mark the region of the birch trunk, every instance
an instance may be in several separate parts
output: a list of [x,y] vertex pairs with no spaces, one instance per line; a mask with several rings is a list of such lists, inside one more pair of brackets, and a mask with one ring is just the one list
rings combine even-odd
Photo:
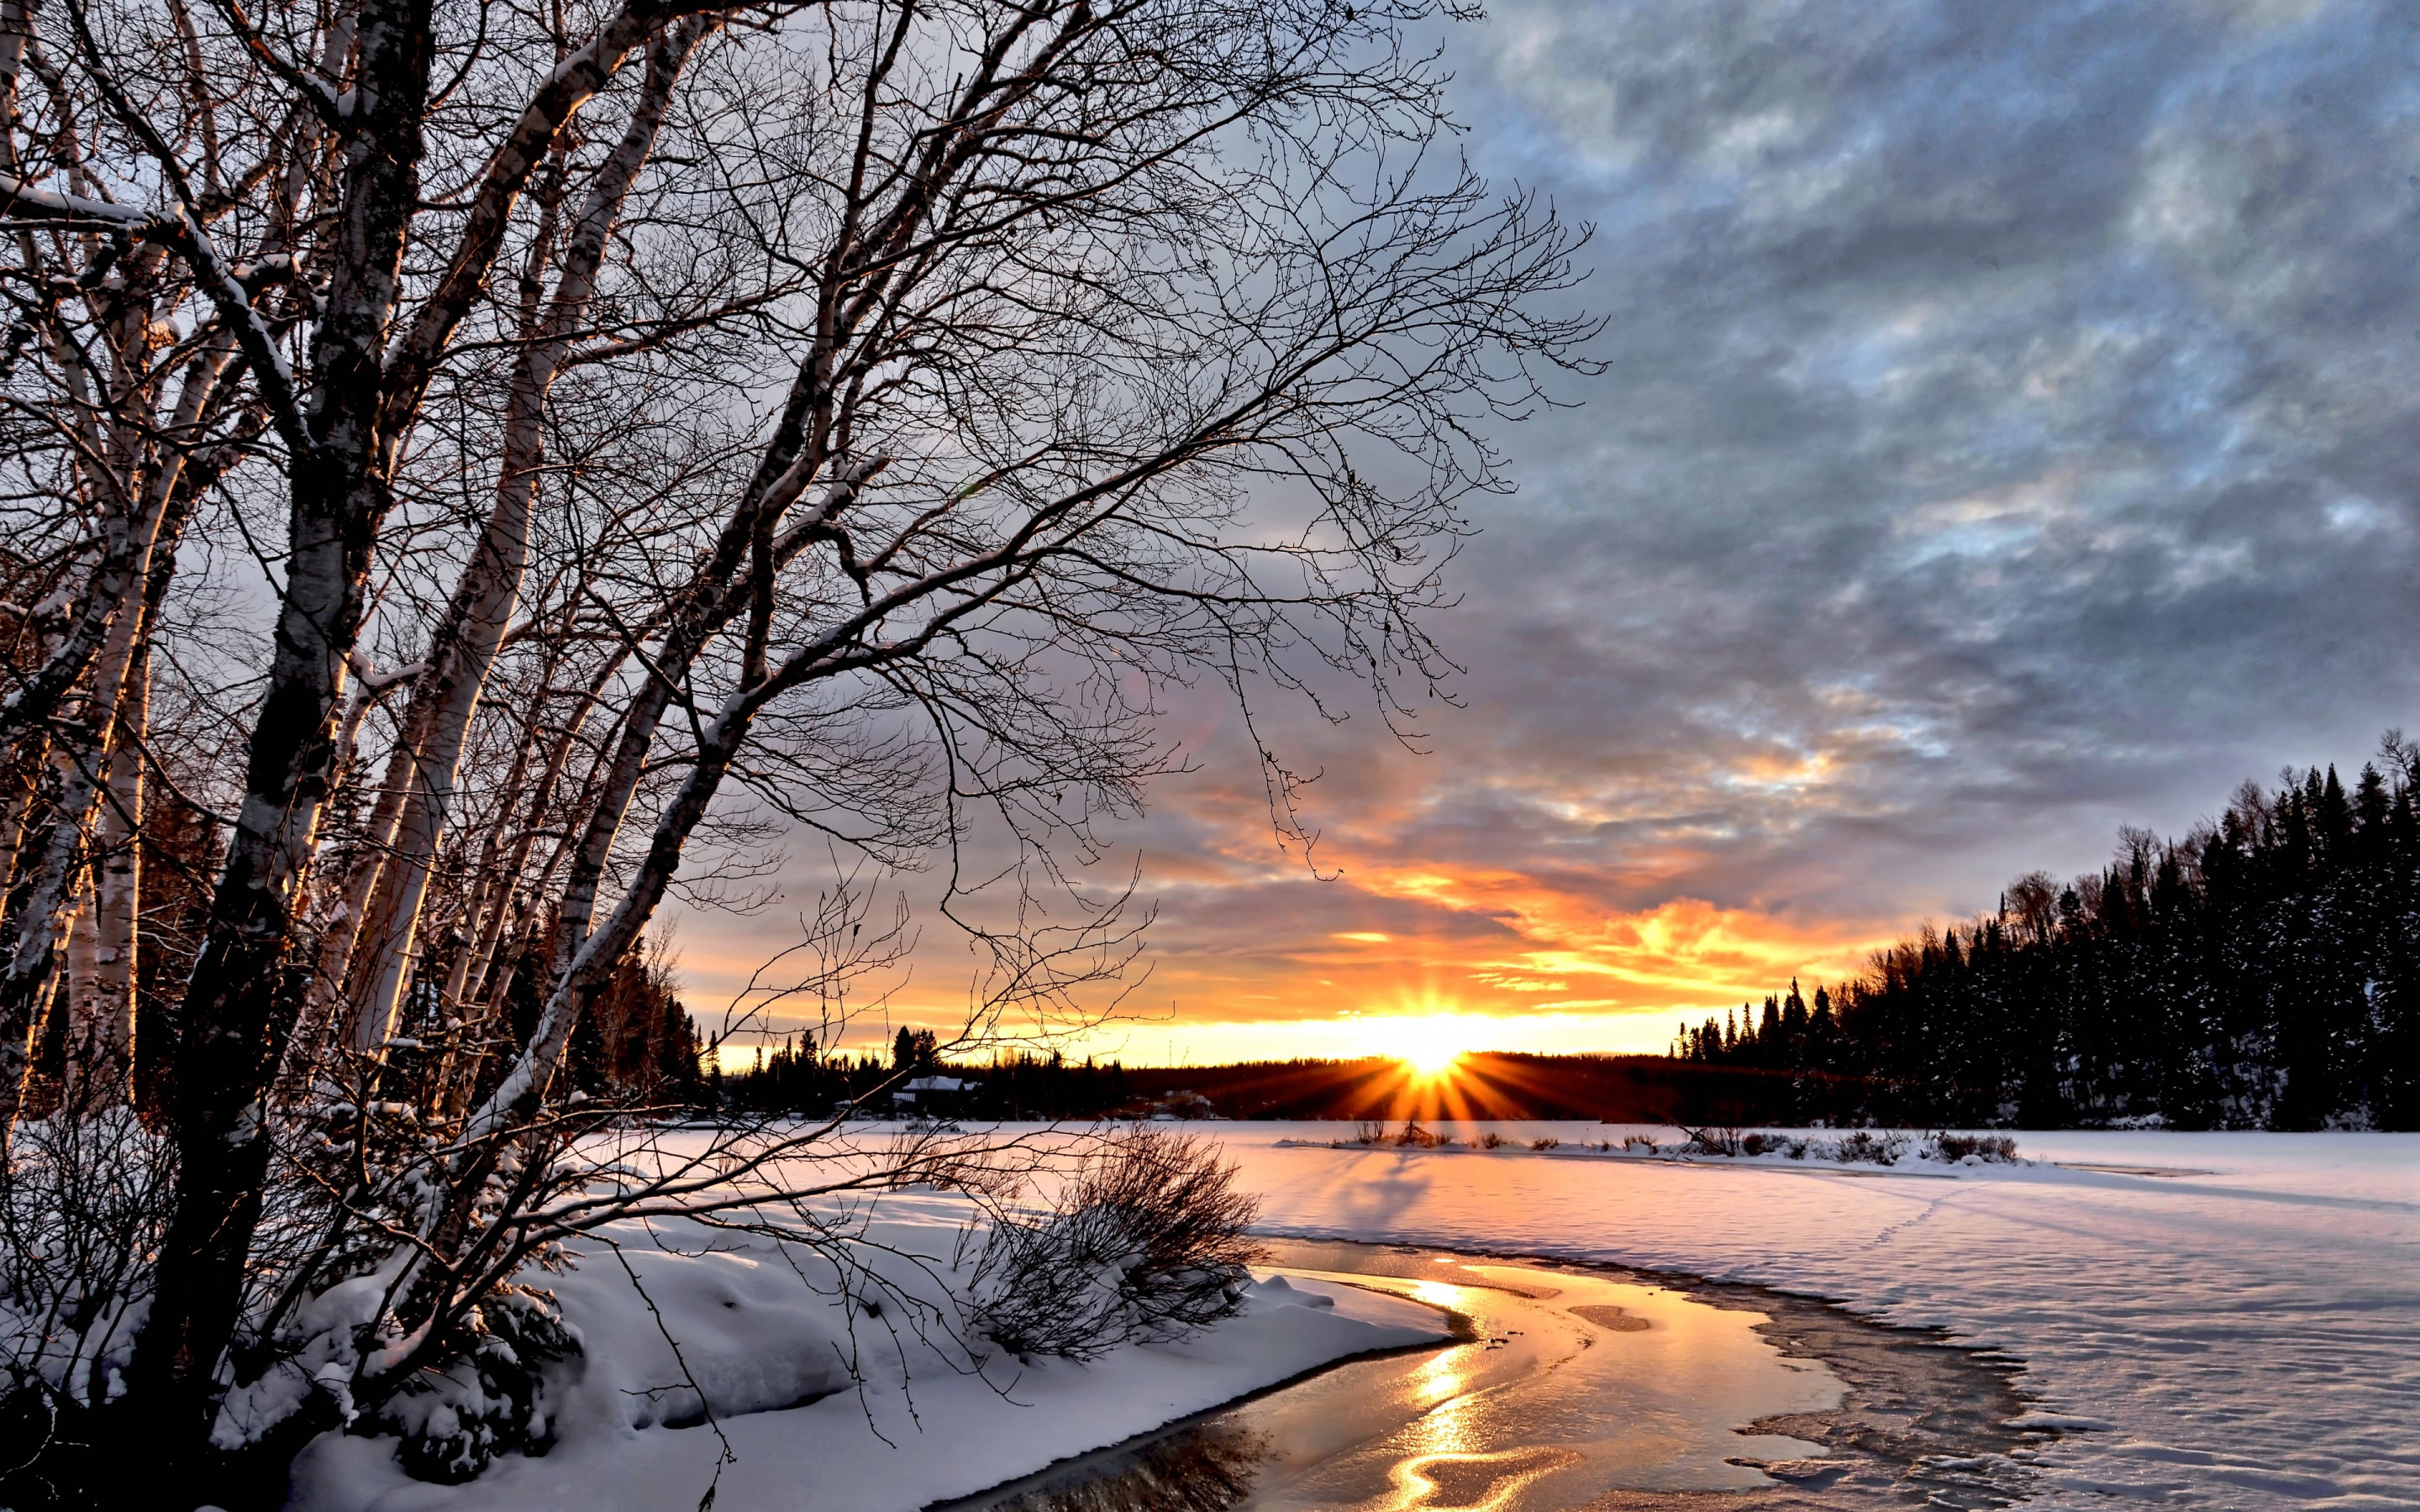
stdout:
[[[334,905],[321,925],[315,961],[283,1061],[281,1101],[300,1097],[326,1057],[370,903],[388,862],[419,757],[418,748],[430,712],[423,705],[407,706],[372,809]],[[348,711],[347,722],[355,725],[370,701],[365,688]],[[340,748],[349,748],[351,731],[339,729]]]
[[20,914],[7,973],[0,976],[0,1136],[12,1128],[29,1094],[49,1005],[65,997],[57,980],[74,920],[82,836],[67,817],[72,806],[88,799],[91,785],[86,777],[94,755],[73,730],[62,730],[50,746],[50,779],[55,800],[49,832],[39,841],[39,856]]
[[[125,690],[147,630],[147,607],[163,593],[187,517],[187,457],[175,441],[190,434],[209,414],[234,346],[223,340],[189,365],[168,424],[169,442],[147,467],[132,463],[127,473],[97,480],[104,490],[133,500],[133,520],[123,533],[120,586],[126,600],[103,619],[108,627],[89,666],[90,684],[82,718],[59,724],[52,743],[59,769],[58,801],[40,869],[21,910],[7,967],[0,975],[0,1126],[13,1123],[21,1105],[32,1044],[43,1026],[36,1008],[59,954],[74,896],[96,886],[86,870],[109,842],[93,828],[105,792],[119,779],[139,784],[139,752],[119,727]],[[85,945],[69,956],[70,1013],[83,1013],[100,985],[99,940],[86,931]],[[108,1043],[112,1035],[71,1025],[70,1044]],[[131,1044],[131,991],[126,1041]],[[131,830],[124,845],[131,860]],[[136,698],[147,709],[147,692]]]
[[269,1158],[262,1096],[292,1022],[295,909],[333,774],[334,719],[361,622],[375,531],[387,513],[394,439],[380,434],[385,357],[411,218],[421,198],[419,176],[433,46],[428,0],[367,4],[361,14],[352,136],[344,144],[333,269],[310,358],[317,381],[289,474],[288,553],[266,694],[250,736],[244,794],[184,1003],[171,1123],[178,1158],[173,1216],[159,1249],[153,1300],[126,1371],[128,1411],[173,1468],[203,1453],[216,1411],[219,1365],[236,1330]]
[[[60,955],[75,900],[92,885],[86,872],[101,841],[94,830],[95,812],[112,775],[111,751],[124,688],[146,620],[139,593],[133,603],[111,617],[111,629],[91,667],[93,684],[85,718],[59,728],[53,743],[58,773],[58,801],[39,870],[20,914],[7,970],[0,974],[0,1119],[12,1123],[22,1104],[24,1078],[30,1072],[30,1045],[42,1027],[35,1009]],[[146,582],[160,525],[170,514],[165,495],[147,508],[140,563]],[[77,978],[67,999],[72,1006],[89,1000],[94,959],[88,954],[69,961]],[[173,477],[157,481],[173,489]]]
[[137,980],[135,970],[141,901],[141,826],[144,800],[142,743],[147,738],[149,663],[147,636],[135,647],[125,678],[96,826],[96,875],[89,929],[78,931],[79,950],[70,953],[85,980],[72,993],[67,1090],[68,1105],[86,1114],[127,1103],[132,1095]]
[[[335,719],[362,621],[378,531],[394,505],[393,471],[457,328],[480,299],[531,174],[574,113],[607,85],[629,54],[686,7],[630,0],[542,81],[489,156],[444,266],[409,321],[398,324],[403,263],[423,203],[421,181],[435,49],[432,0],[368,0],[361,9],[327,236],[331,264],[311,337],[307,413],[278,404],[296,391],[255,362],[289,456],[287,554],[265,695],[249,738],[243,795],[183,1005],[171,1123],[178,1162],[172,1217],[160,1245],[152,1301],[125,1373],[130,1430],[160,1446],[171,1466],[206,1455],[224,1360],[242,1315],[250,1245],[263,1208],[270,1152],[264,1098],[302,1004],[299,908],[334,776]],[[249,311],[218,304],[256,341],[261,327]]]
[[371,948],[365,991],[351,1004],[350,1048],[365,1058],[378,1057],[393,1031],[430,869],[451,816],[462,745],[518,596],[528,552],[528,531],[543,460],[546,401],[573,335],[583,324],[613,224],[660,128],[681,69],[708,23],[690,21],[656,39],[649,50],[646,78],[625,131],[593,182],[574,225],[542,330],[530,332],[508,393],[496,501],[455,597],[460,630],[451,648],[431,656],[432,716],[427,739],[420,748],[392,851],[363,927]]

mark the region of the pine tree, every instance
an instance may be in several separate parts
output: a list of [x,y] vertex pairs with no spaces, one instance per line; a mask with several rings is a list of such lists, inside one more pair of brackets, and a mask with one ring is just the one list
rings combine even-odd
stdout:
[[2128,827],[2109,866],[2062,884],[2039,872],[2012,882],[1991,915],[1879,951],[1864,979],[1816,991],[1810,1011],[1798,988],[1681,1033],[1674,1053],[1687,1059],[1792,1071],[1802,1111],[1897,1120],[2048,1125],[2150,1118],[2183,1127],[2416,1126],[2420,1118],[2420,748],[2390,733],[2381,762],[2365,764],[2349,792],[2333,766],[2286,773],[2273,795],[2247,782],[2215,823],[2176,841]]

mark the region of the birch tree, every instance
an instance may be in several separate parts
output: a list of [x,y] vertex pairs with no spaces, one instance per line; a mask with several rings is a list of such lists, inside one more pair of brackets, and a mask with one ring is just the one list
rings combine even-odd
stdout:
[[[877,866],[942,865],[944,911],[989,961],[954,1049],[1052,1020],[1132,956],[1135,922],[1116,906],[1047,914],[1040,900],[1164,764],[1159,692],[1206,676],[1250,702],[1350,674],[1393,719],[1449,670],[1424,628],[1472,499],[1506,486],[1489,440],[1591,328],[1547,307],[1571,282],[1572,234],[1523,195],[1494,193],[1450,154],[1421,0],[851,0],[709,7],[665,0],[525,8],[366,0],[307,6],[9,0],[0,18],[0,203],[7,210],[8,550],[0,825],[13,837],[0,1039],[6,1121],[96,1119],[126,1100],[146,804],[225,823],[196,958],[182,980],[151,983],[175,1023],[149,1257],[13,1368],[46,1413],[48,1455],[132,1431],[225,1504],[273,1498],[276,1469],[310,1433],[366,1418],[504,1315],[522,1269],[568,1238],[633,1212],[781,1209],[796,1243],[845,1244],[814,1215],[817,1196],[977,1171],[1001,1151],[910,1142],[872,1157],[835,1130],[729,1126],[702,1155],[605,1153],[646,1127],[647,1089],[595,1100],[566,1086],[570,1045],[673,896],[740,886],[772,835],[806,829]],[[802,925],[814,997],[896,962],[907,921],[872,930],[866,888],[836,886]],[[166,653],[181,709],[226,705],[240,738],[165,761],[147,717]],[[253,606],[249,644],[155,644],[162,606],[204,591]],[[367,1277],[380,1301],[332,1335],[311,1302]],[[64,1088],[38,1088],[38,1053],[61,1011],[74,1028]],[[978,825],[1022,859],[987,874],[960,865]],[[87,1459],[80,1490],[97,1503],[137,1493]],[[1262,752],[1281,821],[1293,780]]]

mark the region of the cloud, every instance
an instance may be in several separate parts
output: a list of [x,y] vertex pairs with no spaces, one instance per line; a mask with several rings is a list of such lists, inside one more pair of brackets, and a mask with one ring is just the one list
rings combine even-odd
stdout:
[[2420,602],[2420,13],[2392,3],[1949,4],[1498,0],[1492,22],[1447,39],[1474,162],[1596,225],[1584,300],[1606,317],[1604,377],[1570,386],[1581,405],[1505,433],[1522,490],[1483,509],[1440,634],[1470,672],[1417,757],[1357,719],[1340,730],[1274,710],[1262,726],[1297,768],[1324,770],[1309,799],[1328,882],[1277,856],[1241,734],[1205,702],[1177,702],[1202,761],[1125,834],[1162,908],[1151,998],[1192,1025],[1302,1021],[1428,1001],[1629,1037],[1626,1020],[1840,972],[1897,928],[1988,905],[2009,874],[2097,865],[2121,821],[2182,830],[2245,777],[2298,762],[2359,762],[2382,728],[2412,719],[2420,666],[2405,650]]

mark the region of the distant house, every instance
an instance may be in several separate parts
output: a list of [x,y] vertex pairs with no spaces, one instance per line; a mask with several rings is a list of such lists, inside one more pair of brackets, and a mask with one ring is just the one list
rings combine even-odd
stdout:
[[962,1111],[982,1084],[974,1080],[934,1074],[912,1078],[891,1094],[893,1107],[898,1110],[929,1116],[949,1116]]
[[1208,1097],[1189,1089],[1174,1089],[1157,1098],[1132,1104],[1119,1116],[1152,1121],[1209,1120],[1223,1119]]

